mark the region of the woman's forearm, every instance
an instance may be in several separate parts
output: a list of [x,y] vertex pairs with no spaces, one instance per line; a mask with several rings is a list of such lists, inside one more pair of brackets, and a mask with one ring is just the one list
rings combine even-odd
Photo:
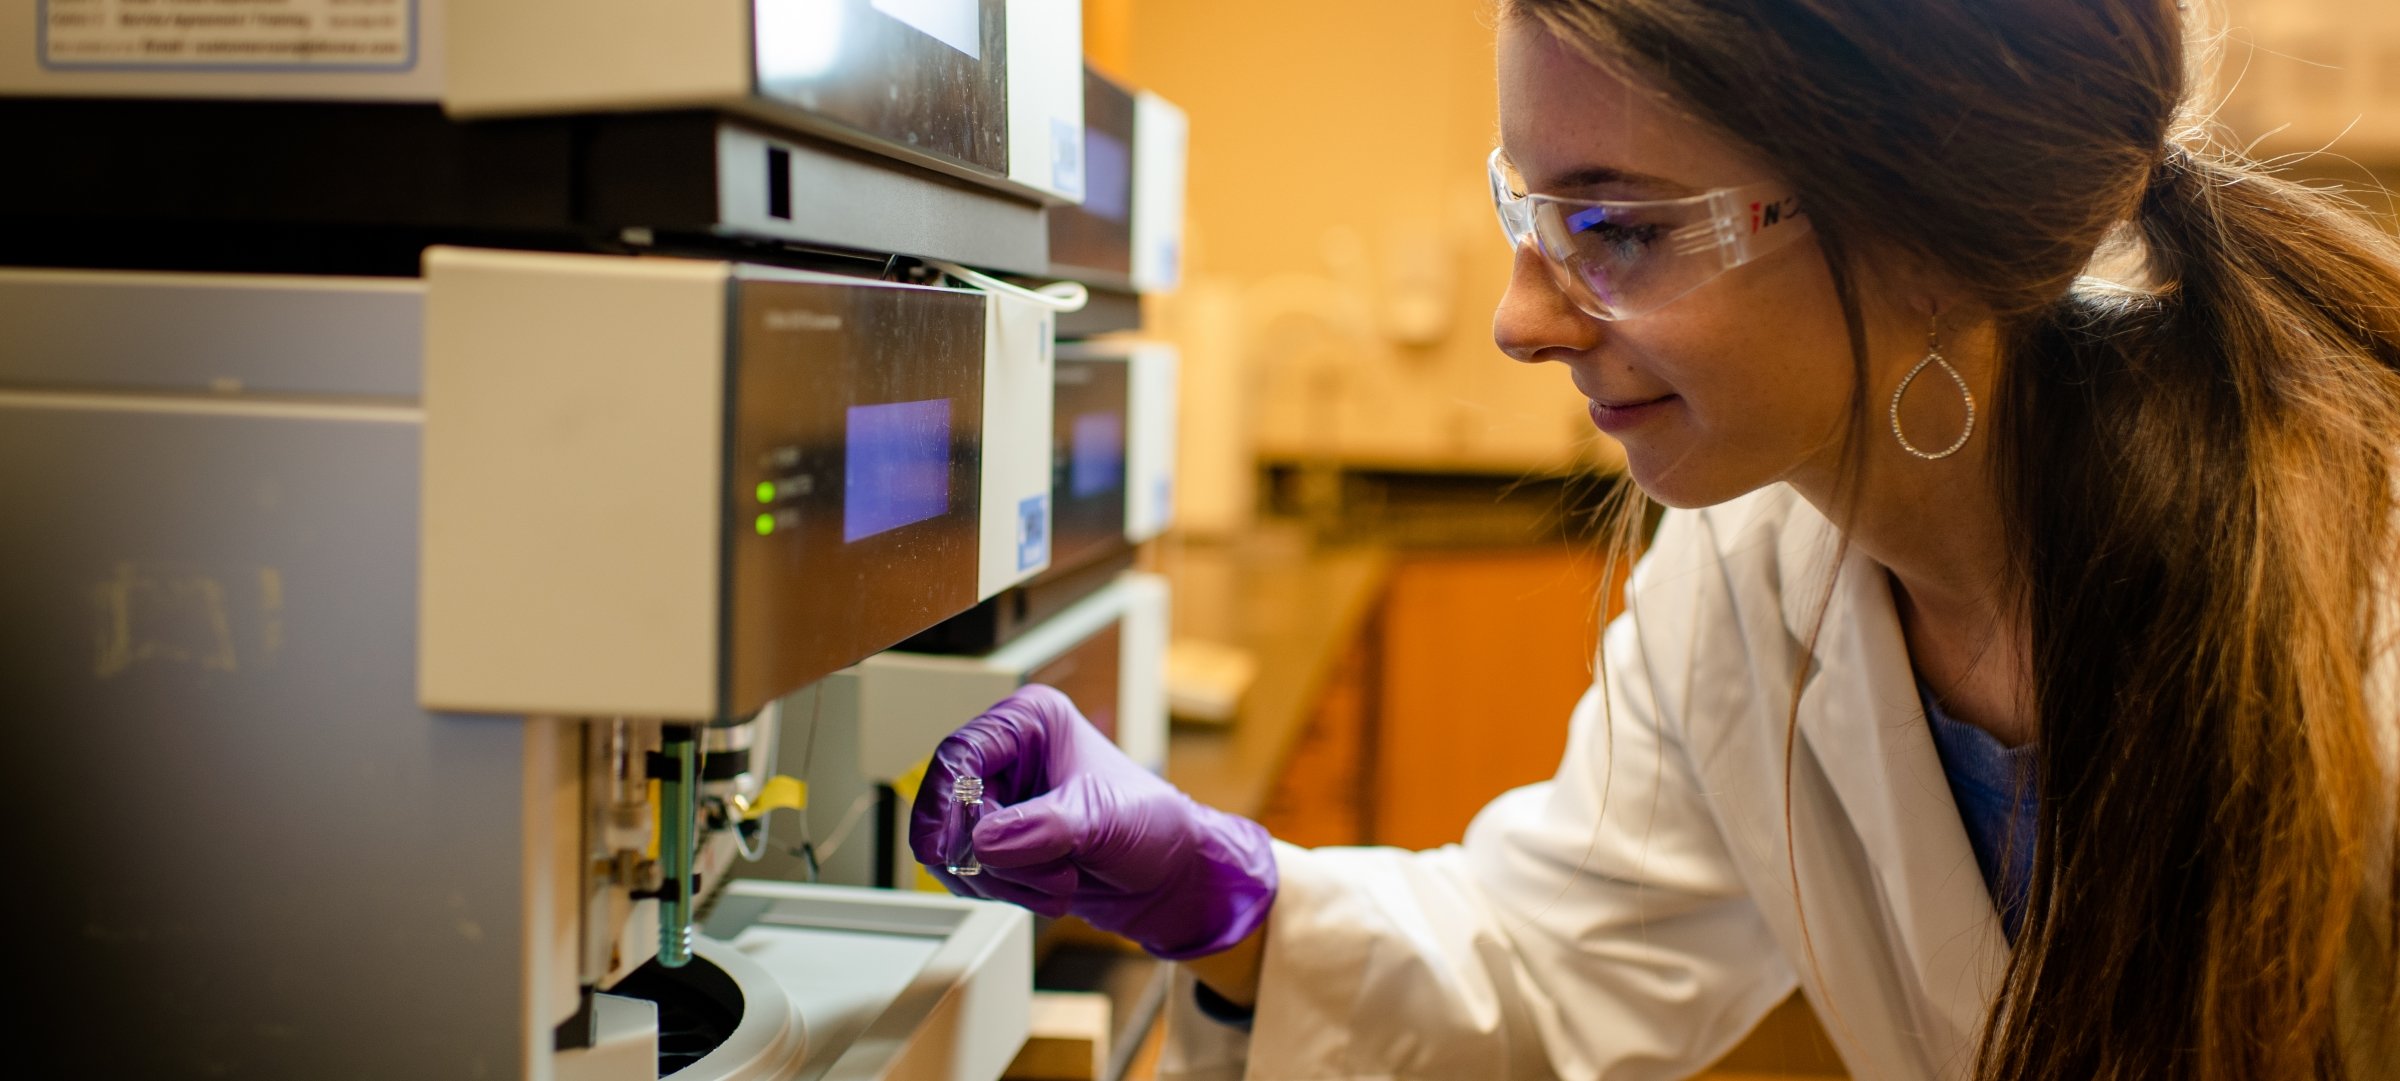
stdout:
[[1244,939],[1224,951],[1183,962],[1196,977],[1218,995],[1239,1007],[1255,1006],[1263,961],[1264,946],[1270,917]]

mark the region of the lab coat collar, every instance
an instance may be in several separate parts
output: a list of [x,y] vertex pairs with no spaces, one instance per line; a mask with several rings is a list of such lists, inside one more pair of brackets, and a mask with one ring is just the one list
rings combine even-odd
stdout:
[[[1969,1054],[1999,987],[2009,954],[2008,944],[1955,805],[1922,707],[1886,570],[1852,546],[1844,553],[1830,597],[1823,578],[1841,544],[1831,524],[1814,512],[1796,507],[1780,540],[1785,623],[1795,642],[1807,642],[1821,598],[1827,607],[1799,707],[1799,726],[1807,748],[1821,766],[1871,860],[1894,934],[1918,982],[1929,1047],[1949,1046]],[[1958,1069],[1955,1062],[1933,1064],[1946,1075]]]

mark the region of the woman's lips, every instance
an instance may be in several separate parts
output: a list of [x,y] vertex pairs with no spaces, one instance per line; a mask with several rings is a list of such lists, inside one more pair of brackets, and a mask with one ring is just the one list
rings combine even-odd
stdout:
[[1602,431],[1614,435],[1634,428],[1663,414],[1669,404],[1677,400],[1675,395],[1668,395],[1654,399],[1616,404],[1609,404],[1595,400],[1590,403],[1589,412],[1594,424]]

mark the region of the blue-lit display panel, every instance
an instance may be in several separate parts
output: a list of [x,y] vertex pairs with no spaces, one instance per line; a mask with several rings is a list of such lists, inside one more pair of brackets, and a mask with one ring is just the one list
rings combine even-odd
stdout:
[[950,507],[951,400],[930,400],[852,406],[847,409],[843,534],[845,542],[854,542],[940,515]]
[[1082,205],[1085,211],[1114,223],[1130,223],[1132,190],[1132,153],[1128,140],[1097,128],[1086,128],[1085,179],[1088,197]]
[[1121,412],[1092,412],[1075,417],[1072,423],[1069,470],[1070,480],[1069,490],[1074,497],[1081,498],[1122,490],[1126,476],[1125,419]]

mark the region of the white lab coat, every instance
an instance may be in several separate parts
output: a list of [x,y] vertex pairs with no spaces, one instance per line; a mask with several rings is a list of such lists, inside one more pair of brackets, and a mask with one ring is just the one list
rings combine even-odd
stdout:
[[[1291,1081],[1325,1079],[1686,1078],[1721,1056],[1799,983],[1856,1078],[1964,1078],[2009,948],[1930,738],[1884,572],[1853,550],[1835,581],[1799,710],[1786,837],[1786,738],[1797,665],[1837,550],[1833,526],[1788,488],[1778,486],[1709,510],[1669,513],[1601,647],[1605,678],[1575,709],[1567,754],[1555,780],[1505,793],[1477,816],[1463,844],[1430,851],[1277,848],[1281,888],[1269,931],[1256,1019],[1248,1036],[1196,1013],[1187,975],[1170,1001],[1167,1076]],[[1459,718],[1456,739],[1508,739],[1508,718]]]

